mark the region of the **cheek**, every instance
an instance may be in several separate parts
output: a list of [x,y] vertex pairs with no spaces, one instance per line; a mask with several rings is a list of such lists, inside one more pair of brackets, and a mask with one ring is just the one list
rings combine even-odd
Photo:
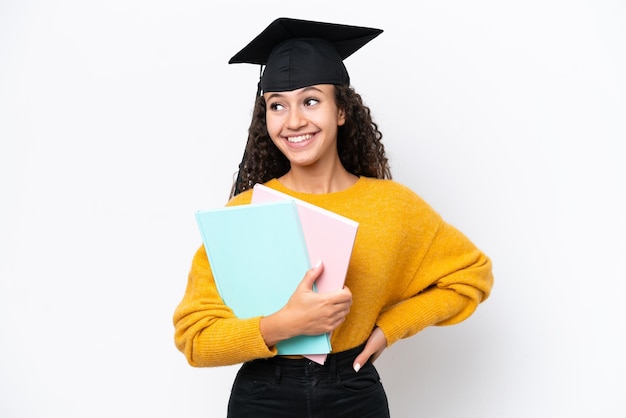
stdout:
[[266,124],[267,132],[271,140],[277,147],[281,148],[280,133],[282,128],[280,123],[277,123],[276,117],[272,120],[271,118],[266,118]]
[[280,132],[281,126],[280,122],[277,117],[272,117],[268,115],[266,115],[266,127],[269,134],[272,138]]

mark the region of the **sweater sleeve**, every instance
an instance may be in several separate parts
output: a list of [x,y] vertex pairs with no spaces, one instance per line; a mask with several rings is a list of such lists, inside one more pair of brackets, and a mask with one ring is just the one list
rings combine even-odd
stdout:
[[424,256],[404,291],[399,303],[395,304],[380,315],[377,324],[384,332],[390,345],[403,338],[411,336],[431,325],[452,325],[467,319],[475,310],[479,304],[489,296],[493,283],[492,267],[491,260],[484,254],[466,237],[454,227],[441,221]]
[[[249,360],[274,356],[278,353],[275,348],[268,348],[260,332],[260,317],[243,319],[237,318],[232,310],[224,304],[216,286],[205,249],[202,245],[195,254],[188,277],[186,290],[183,298],[174,312],[173,321],[175,330],[174,339],[176,346],[185,356],[190,365],[196,367],[208,367],[238,364]],[[251,193],[245,192],[236,196],[227,203],[228,206],[250,203]]]
[[196,253],[193,260],[185,295],[175,311],[173,319],[175,330],[175,343],[177,347],[185,356],[189,364],[196,367],[222,366],[240,363],[257,358],[270,357],[276,354],[276,350],[268,348],[263,339],[259,327],[260,317],[245,319],[240,319],[235,316],[231,309],[224,304],[217,290],[203,246]]

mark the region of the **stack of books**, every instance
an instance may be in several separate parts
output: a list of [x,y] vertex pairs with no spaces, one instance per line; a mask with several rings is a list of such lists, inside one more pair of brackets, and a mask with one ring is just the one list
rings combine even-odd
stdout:
[[[358,227],[355,221],[262,185],[258,184],[253,187],[252,204],[197,211],[196,218],[218,291],[225,304],[231,308],[237,317],[244,318],[269,315],[281,309],[287,302],[313,262],[322,261],[325,268],[313,287],[318,292],[328,292],[338,290],[343,287]],[[309,336],[299,336],[277,343],[278,355],[302,355],[322,365],[331,349],[329,334]]]

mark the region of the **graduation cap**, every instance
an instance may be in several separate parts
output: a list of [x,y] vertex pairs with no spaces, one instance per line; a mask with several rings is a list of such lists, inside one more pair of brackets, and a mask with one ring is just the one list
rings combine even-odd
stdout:
[[262,92],[283,92],[318,84],[350,85],[350,78],[342,61],[383,32],[381,29],[287,18],[278,18],[246,46],[229,60],[229,64],[238,63],[247,63],[265,66],[259,83],[258,94]]

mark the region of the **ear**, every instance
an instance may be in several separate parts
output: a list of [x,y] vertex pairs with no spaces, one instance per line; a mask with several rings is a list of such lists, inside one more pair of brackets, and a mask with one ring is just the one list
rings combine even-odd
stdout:
[[342,126],[345,124],[346,120],[346,114],[344,109],[339,107],[338,112],[337,126]]

